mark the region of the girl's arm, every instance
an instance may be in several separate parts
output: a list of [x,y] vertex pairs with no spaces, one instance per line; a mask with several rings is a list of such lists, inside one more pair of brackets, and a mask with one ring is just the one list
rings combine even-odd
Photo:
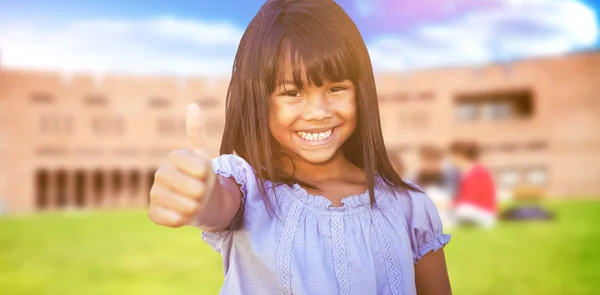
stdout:
[[215,182],[211,193],[196,220],[196,226],[206,232],[219,232],[224,230],[229,227],[233,219],[238,212],[241,205],[242,193],[239,186],[233,178],[224,177],[220,175],[216,175]]
[[442,248],[437,251],[432,251],[423,256],[415,266],[415,277],[417,292],[418,295],[451,295],[452,293],[443,250]]
[[213,161],[208,157],[206,141],[204,140],[205,126],[199,105],[191,104],[187,107],[186,120],[186,126],[189,144],[188,149],[171,152],[167,157],[164,163],[156,172],[150,193],[150,203],[148,211],[150,219],[157,224],[169,227],[180,227],[186,225],[194,225],[207,232],[218,232],[227,229],[240,208],[242,201],[242,194],[236,180],[218,175],[211,165]]

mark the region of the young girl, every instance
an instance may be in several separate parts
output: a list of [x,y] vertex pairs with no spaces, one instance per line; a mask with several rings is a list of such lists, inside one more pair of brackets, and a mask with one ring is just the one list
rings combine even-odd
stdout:
[[204,129],[198,105],[188,107],[187,126],[191,149],[172,152],[156,174],[151,192],[150,217],[156,224],[172,227],[194,225],[202,230],[203,239],[222,255],[225,274],[221,294],[451,294],[443,250],[450,237],[443,234],[439,216],[431,200],[416,185],[402,181],[388,159],[381,130],[374,76],[366,47],[354,23],[333,0],[271,0],[265,4],[251,22],[241,40],[235,61],[227,97],[225,129],[219,158],[209,160],[203,138]]

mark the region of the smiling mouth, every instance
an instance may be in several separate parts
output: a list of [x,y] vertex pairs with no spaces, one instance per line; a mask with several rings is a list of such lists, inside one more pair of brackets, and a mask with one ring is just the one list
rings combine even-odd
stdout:
[[331,128],[331,129],[320,132],[310,132],[298,131],[296,132],[298,136],[304,140],[309,141],[319,141],[326,140],[331,137],[335,128]]

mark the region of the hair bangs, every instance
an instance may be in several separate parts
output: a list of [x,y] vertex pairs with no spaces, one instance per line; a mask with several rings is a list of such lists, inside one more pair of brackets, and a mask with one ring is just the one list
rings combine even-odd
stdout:
[[307,85],[313,85],[320,87],[327,82],[340,82],[348,79],[354,82],[358,81],[358,63],[353,52],[345,41],[335,29],[330,26],[319,27],[316,23],[313,28],[305,23],[301,25],[293,26],[288,26],[285,34],[282,39],[277,61],[276,76],[283,85],[286,78],[285,68],[286,62],[290,63],[292,77],[294,85],[300,89]]

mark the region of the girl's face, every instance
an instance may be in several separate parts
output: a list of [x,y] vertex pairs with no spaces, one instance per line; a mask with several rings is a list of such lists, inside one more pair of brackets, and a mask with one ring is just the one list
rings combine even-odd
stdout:
[[[284,82],[276,86],[271,96],[269,118],[269,127],[272,135],[279,143],[284,151],[294,158],[303,160],[309,163],[318,164],[326,162],[342,152],[340,148],[355,130],[357,124],[356,111],[355,87],[352,81],[348,80],[337,82],[326,82],[320,87],[305,83],[301,90],[294,85],[291,65],[287,57],[284,66]],[[307,81],[304,76],[303,81]]]

